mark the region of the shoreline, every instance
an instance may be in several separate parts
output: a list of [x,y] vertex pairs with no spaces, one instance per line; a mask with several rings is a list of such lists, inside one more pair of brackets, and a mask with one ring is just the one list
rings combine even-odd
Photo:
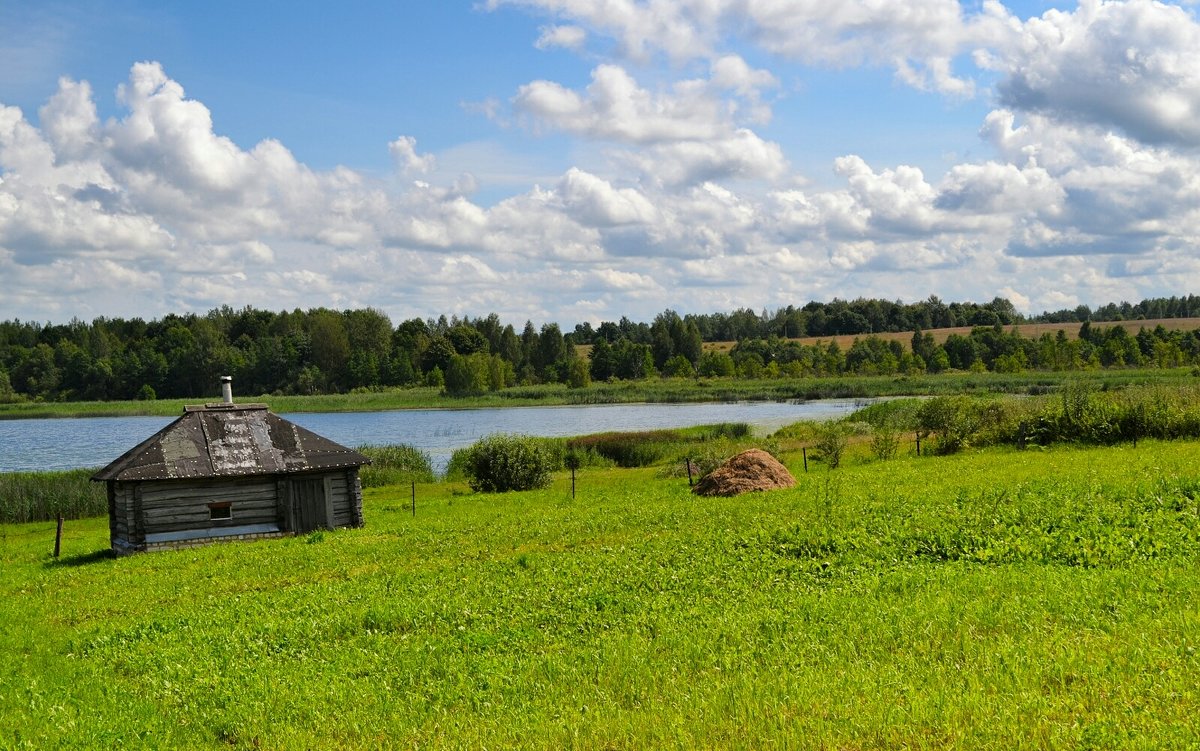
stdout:
[[[466,397],[443,396],[437,388],[421,387],[383,391],[320,395],[242,395],[238,401],[264,403],[275,413],[346,412],[371,412],[413,410],[454,410],[591,405],[802,401],[836,398],[864,398],[974,393],[1030,394],[1051,392],[1067,382],[1087,383],[1103,390],[1134,385],[1178,383],[1197,380],[1190,367],[1031,372],[1009,374],[956,372],[927,375],[848,376],[821,378],[741,380],[731,379],[663,379],[595,384],[581,389],[570,389],[562,384],[519,386],[492,393]],[[217,400],[215,396],[149,401],[81,402],[21,402],[0,404],[0,420],[151,416],[172,417],[183,413],[183,406]]]

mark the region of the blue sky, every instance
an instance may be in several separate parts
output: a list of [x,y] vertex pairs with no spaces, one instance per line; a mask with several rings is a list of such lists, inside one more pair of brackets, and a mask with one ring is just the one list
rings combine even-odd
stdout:
[[8,280],[0,317],[47,320],[113,315],[146,317],[218,306],[381,308],[395,319],[451,313],[564,323],[650,317],[668,307],[684,312],[777,307],[839,297],[986,299],[1003,294],[1027,312],[1195,291],[1200,213],[1200,29],[1193,5],[1116,0],[1077,3],[848,0],[836,6],[756,0],[488,0],[438,3],[24,2],[0,4],[0,275]]

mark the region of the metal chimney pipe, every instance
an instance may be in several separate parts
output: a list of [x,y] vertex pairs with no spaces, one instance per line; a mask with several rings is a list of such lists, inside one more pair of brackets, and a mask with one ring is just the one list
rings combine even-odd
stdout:
[[220,378],[222,386],[222,399],[224,404],[233,404],[232,387],[232,377],[227,375]]

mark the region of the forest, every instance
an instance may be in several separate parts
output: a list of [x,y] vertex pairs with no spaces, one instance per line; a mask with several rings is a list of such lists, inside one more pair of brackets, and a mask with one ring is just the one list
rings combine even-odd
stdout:
[[[321,394],[422,385],[441,387],[450,396],[477,394],[520,384],[565,383],[578,388],[595,381],[691,376],[752,378],[929,373],[956,370],[1011,372],[1129,366],[1169,367],[1200,362],[1200,333],[1156,327],[1134,333],[1103,322],[1189,317],[1200,312],[1200,297],[1188,295],[1023,316],[1003,297],[987,303],[944,303],[936,297],[910,304],[875,299],[835,300],[773,310],[681,315],[668,309],[649,322],[620,321],[579,324],[566,333],[554,322],[537,327],[527,320],[520,332],[497,316],[406,320],[397,325],[376,309],[271,311],[227,306],[202,314],[171,314],[155,320],[105,318],[61,324],[0,321],[0,401],[97,401],[196,397],[209,394],[220,375],[232,374],[240,394]],[[1079,337],[1062,334],[1025,337],[1006,326],[1037,322],[1080,322]],[[845,349],[833,341],[803,344],[795,338],[858,335],[859,339]],[[928,330],[972,326],[969,334],[953,334],[937,343]],[[913,331],[909,346],[873,335]],[[737,342],[730,351],[704,346],[713,342]]]

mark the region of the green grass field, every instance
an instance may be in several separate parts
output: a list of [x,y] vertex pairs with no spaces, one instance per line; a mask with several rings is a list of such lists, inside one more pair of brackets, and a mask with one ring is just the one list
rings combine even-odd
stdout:
[[583,470],[574,501],[565,475],[546,491],[491,496],[470,494],[458,483],[419,485],[415,517],[406,487],[367,490],[364,529],[110,559],[105,519],[68,522],[60,561],[52,560],[53,522],[0,527],[0,748],[636,748],[999,749],[1186,748],[1200,745],[1200,442],[1142,442],[1133,447],[1001,450],[870,463],[861,452],[834,472],[787,457],[799,482],[795,489],[728,499],[698,499],[660,468]]

